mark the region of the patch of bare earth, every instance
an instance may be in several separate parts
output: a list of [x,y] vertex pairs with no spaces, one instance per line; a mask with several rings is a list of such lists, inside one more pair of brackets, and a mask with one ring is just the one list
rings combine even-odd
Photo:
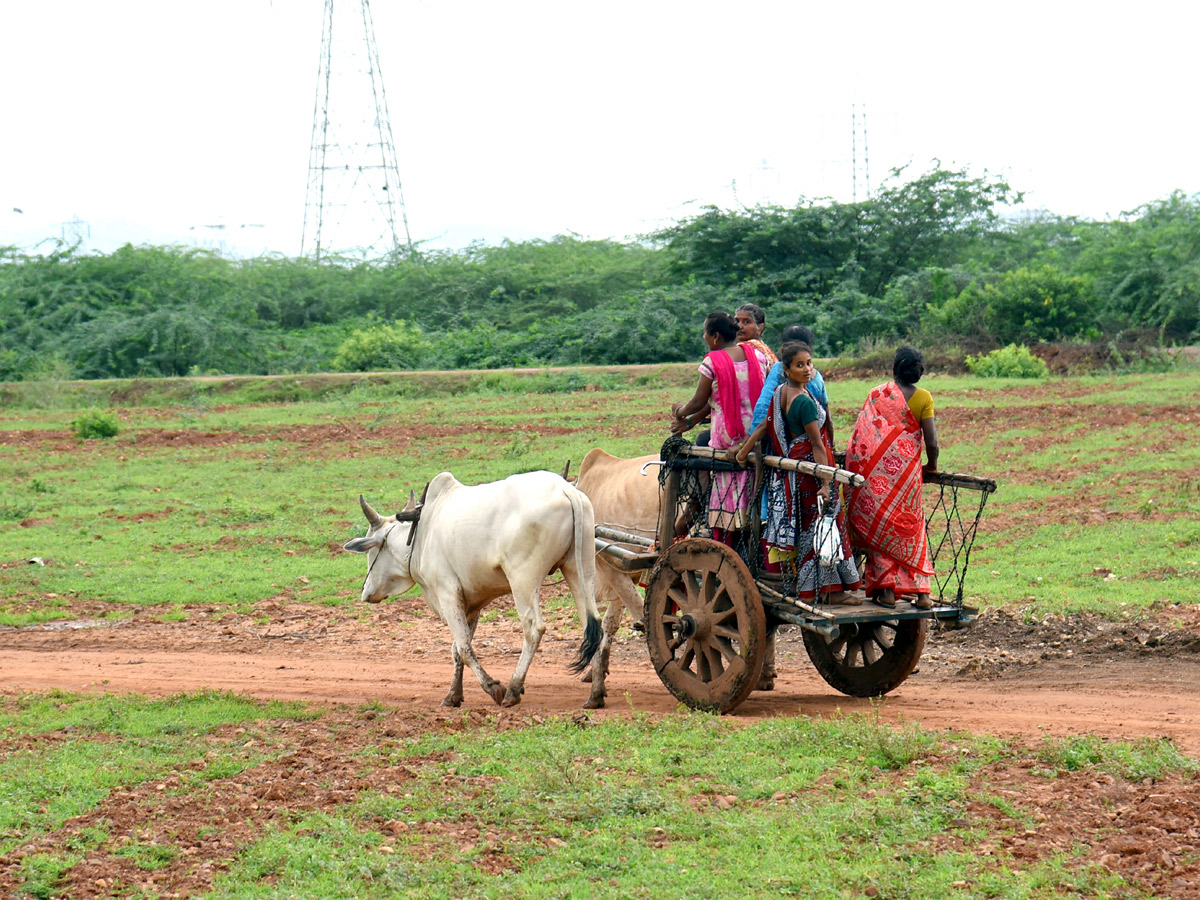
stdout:
[[[364,793],[396,794],[414,777],[414,769],[431,761],[428,757],[408,757],[398,762],[364,761],[364,749],[389,745],[411,734],[470,728],[504,729],[524,726],[530,720],[503,713],[493,717],[474,710],[465,716],[451,711],[355,712],[342,707],[328,710],[315,722],[281,722],[224,728],[213,736],[214,742],[241,744],[246,754],[262,752],[268,758],[232,776],[197,782],[208,765],[203,754],[183,769],[149,782],[114,791],[92,810],[0,859],[0,895],[16,895],[21,861],[34,853],[69,854],[84,834],[101,832],[107,837],[68,872],[62,895],[74,897],[108,897],[139,890],[155,896],[184,897],[211,891],[214,879],[231,868],[242,849],[272,829],[286,829],[310,813],[344,807]],[[415,851],[436,854],[480,852],[476,865],[493,874],[516,866],[504,847],[515,846],[524,837],[483,826],[466,817],[440,822],[408,822],[377,817],[362,821],[362,827],[379,833],[382,852],[390,852],[400,834],[406,836],[406,853],[414,835],[422,835]],[[162,868],[147,870],[118,852],[131,845],[166,849],[172,857]],[[447,794],[476,793],[486,787],[477,780],[448,776],[443,784]]]
[[[464,712],[430,709],[356,710],[338,705],[311,722],[281,722],[225,727],[212,738],[269,757],[233,775],[196,784],[208,764],[202,751],[190,764],[161,778],[114,791],[95,808],[0,859],[0,894],[16,894],[22,858],[35,853],[69,854],[85,833],[106,835],[66,872],[63,897],[109,897],[137,891],[164,897],[193,897],[212,889],[215,879],[236,865],[241,850],[272,830],[290,828],[310,813],[342,808],[365,793],[402,794],[421,766],[453,758],[363,754],[368,747],[391,746],[411,735],[446,730],[505,730],[543,721],[541,714],[476,707]],[[972,798],[954,828],[983,827],[991,836],[981,845],[967,843],[953,830],[933,838],[931,849],[975,852],[996,867],[1022,868],[1053,857],[1065,858],[1072,867],[1103,867],[1143,890],[1183,900],[1200,898],[1200,859],[1195,850],[1200,834],[1200,807],[1195,802],[1197,782],[1181,776],[1132,783],[1095,770],[1052,774],[1041,770],[1032,746],[1007,761],[991,765],[976,775],[968,791]],[[482,824],[468,814],[440,821],[364,816],[358,827],[377,835],[380,851],[441,857],[474,854],[475,865],[490,875],[519,868],[512,847],[527,845],[527,836]],[[488,792],[497,779],[460,777],[451,770],[440,785],[451,809],[456,798]],[[145,870],[118,852],[131,845],[165,848],[171,855],[161,869]],[[695,803],[714,816],[739,805],[737,796],[700,796]],[[803,802],[803,796],[788,795],[761,802]],[[911,773],[879,776],[893,782]],[[939,765],[934,756],[921,764]]]
[[974,798],[955,825],[985,829],[993,835],[981,844],[968,845],[953,832],[934,839],[935,849],[974,853],[996,869],[1024,868],[1053,856],[1065,857],[1069,866],[1098,868],[1120,875],[1129,883],[1156,896],[1185,900],[1200,898],[1200,807],[1195,801],[1199,786],[1194,778],[1176,776],[1132,782],[1095,770],[1050,773],[1042,770],[1032,758],[989,765],[974,776],[970,789]]

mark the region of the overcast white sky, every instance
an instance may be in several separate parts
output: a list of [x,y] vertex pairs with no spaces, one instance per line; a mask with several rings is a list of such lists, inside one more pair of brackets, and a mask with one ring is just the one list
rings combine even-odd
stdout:
[[[1026,208],[1097,218],[1108,218],[1174,191],[1200,192],[1195,46],[1200,10],[1194,3],[873,3],[611,0],[600,3],[377,0],[372,9],[411,235],[434,246],[462,247],[472,239],[546,237],[566,231],[597,238],[640,234],[706,203],[796,202],[799,197],[851,199],[851,107],[865,108],[870,182],[875,188],[894,165],[925,171],[932,161],[1001,175],[1026,193]],[[38,238],[82,230],[103,251],[121,243],[201,241],[252,254],[268,249],[296,256],[300,248],[323,10],[323,0],[0,0],[0,78],[5,87],[0,148],[0,244],[30,245]],[[860,134],[858,193],[866,189]],[[337,0],[339,18],[358,5]],[[349,55],[348,44],[334,42],[334,56]]]

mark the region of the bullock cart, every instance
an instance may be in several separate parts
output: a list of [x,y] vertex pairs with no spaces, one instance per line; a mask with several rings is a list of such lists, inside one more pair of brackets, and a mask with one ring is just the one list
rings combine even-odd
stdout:
[[[889,608],[867,600],[853,606],[800,598],[819,591],[803,589],[800,572],[773,572],[764,564],[758,515],[751,515],[744,528],[713,541],[713,523],[720,524],[721,512],[708,509],[712,478],[732,477],[754,493],[750,508],[758,511],[767,468],[792,469],[803,474],[830,476],[842,490],[863,484],[863,477],[842,468],[751,453],[752,478],[735,478],[746,470],[725,458],[725,453],[672,438],[662,448],[659,475],[661,486],[657,541],[605,525],[596,526],[596,550],[627,572],[646,570],[645,631],[650,657],[661,680],[675,697],[694,708],[724,713],[735,709],[759,684],[765,665],[773,678],[775,629],[781,624],[799,625],[808,655],[822,678],[837,690],[855,697],[879,696],[893,690],[916,669],[930,627],[950,629],[969,627],[977,611],[964,605],[964,582],[976,530],[989,495],[997,489],[994,481],[963,474],[939,473],[925,476],[926,534],[936,574],[931,580],[932,609],[921,609],[902,601]],[[677,537],[677,522],[687,526],[686,533]],[[862,550],[854,551],[861,571]]]

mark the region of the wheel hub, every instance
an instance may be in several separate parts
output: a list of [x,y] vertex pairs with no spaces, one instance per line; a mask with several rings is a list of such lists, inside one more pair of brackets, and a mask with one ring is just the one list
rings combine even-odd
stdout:
[[703,629],[701,625],[701,621],[692,615],[683,615],[679,621],[679,637],[684,640],[689,640],[701,636]]

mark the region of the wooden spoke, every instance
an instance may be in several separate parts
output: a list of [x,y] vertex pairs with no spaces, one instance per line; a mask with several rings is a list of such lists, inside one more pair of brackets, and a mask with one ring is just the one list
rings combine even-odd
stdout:
[[734,643],[731,639],[723,638],[715,644],[717,650],[724,661],[731,664],[740,659],[735,647]]

